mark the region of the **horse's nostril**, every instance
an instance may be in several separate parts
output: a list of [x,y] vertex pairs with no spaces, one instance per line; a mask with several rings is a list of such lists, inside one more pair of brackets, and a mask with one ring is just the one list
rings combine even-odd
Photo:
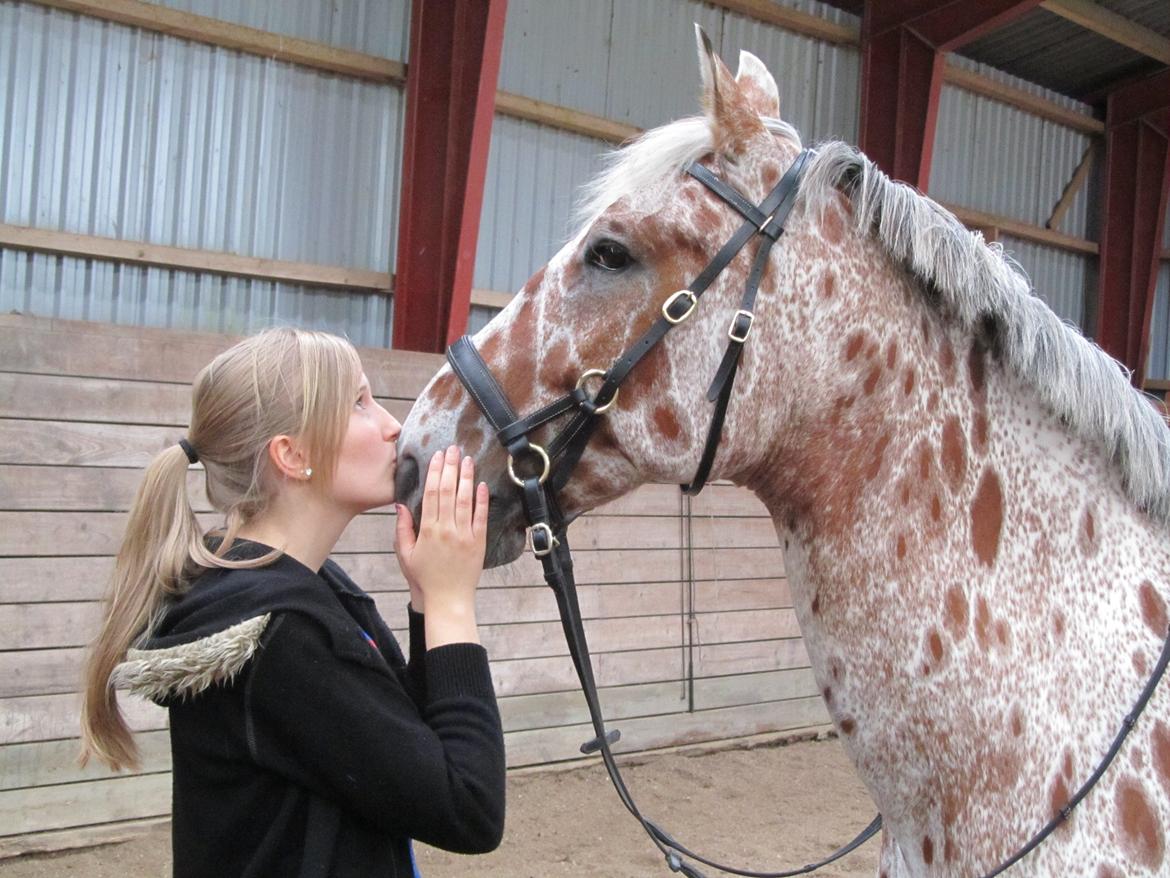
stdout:
[[395,475],[395,490],[397,502],[401,503],[409,507],[413,505],[414,496],[419,487],[419,466],[413,455],[408,452],[399,461]]

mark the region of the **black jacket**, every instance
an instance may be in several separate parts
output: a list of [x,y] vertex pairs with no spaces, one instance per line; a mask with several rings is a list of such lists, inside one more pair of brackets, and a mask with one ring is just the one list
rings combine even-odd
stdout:
[[[476,644],[452,644],[425,651],[422,617],[410,611],[410,666],[370,598],[332,561],[316,573],[286,555],[265,568],[205,572],[182,598],[170,604],[154,635],[119,668],[117,681],[169,708],[173,767],[173,847],[175,876],[305,876],[411,878],[410,838],[449,850],[474,854],[494,849],[503,835],[505,749],[485,650]],[[241,541],[230,557],[259,557],[268,547]]]

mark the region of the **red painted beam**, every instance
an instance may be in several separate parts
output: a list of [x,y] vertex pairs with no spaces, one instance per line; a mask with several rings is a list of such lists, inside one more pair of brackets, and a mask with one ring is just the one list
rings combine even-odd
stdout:
[[506,0],[412,0],[410,50],[407,73],[403,168],[394,292],[393,348],[440,353],[466,329],[478,230],[504,28]]
[[928,185],[946,52],[979,37],[1034,8],[1041,0],[985,0],[979,3],[962,0],[940,3],[929,0],[872,0],[865,4],[861,33],[862,70],[859,144],[862,150],[886,172],[925,191]]
[[1096,317],[1096,338],[1101,347],[1131,370],[1134,385],[1140,387],[1144,381],[1149,353],[1149,335],[1159,256],[1170,189],[1170,69],[1150,78],[1126,86],[1110,94],[1107,101],[1105,177],[1100,251],[1098,307]]

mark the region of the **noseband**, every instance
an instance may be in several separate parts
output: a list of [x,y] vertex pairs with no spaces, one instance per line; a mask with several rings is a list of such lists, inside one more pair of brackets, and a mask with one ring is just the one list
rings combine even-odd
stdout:
[[[874,835],[883,826],[880,814],[853,840],[820,862],[787,871],[759,872],[726,866],[694,853],[639,811],[621,776],[610,746],[620,740],[620,731],[605,729],[580,611],[567,536],[567,523],[557,500],[602,416],[617,402],[621,384],[647,353],[673,328],[691,317],[702,294],[753,237],[762,237],[748,275],[740,305],[727,330],[729,342],[706,397],[715,404],[705,446],[693,480],[680,488],[693,496],[705,486],[718,446],[740,358],[754,322],[753,305],[772,245],[781,237],[812,151],[802,150],[776,186],[758,207],[696,162],[684,169],[746,219],[692,283],[667,298],[655,323],[605,370],[585,370],[573,391],[526,417],[520,418],[467,335],[456,341],[446,353],[450,365],[495,430],[508,455],[508,475],[521,491],[531,550],[542,563],[545,579],[556,596],[566,641],[587,702],[596,737],[581,746],[582,754],[599,752],[620,799],[663,854],[671,870],[692,878],[704,876],[689,860],[744,878],[788,878],[809,873],[850,853]],[[1060,826],[1103,774],[1149,700],[1170,661],[1170,635],[1159,660],[1133,710],[1125,718],[1106,756],[1064,807],[1016,853],[984,876],[994,878],[1028,854]],[[571,413],[569,421],[546,448],[530,441],[527,435],[544,424]],[[584,386],[592,379],[601,379],[596,395],[590,397]],[[528,474],[517,473],[517,461],[529,461]]]

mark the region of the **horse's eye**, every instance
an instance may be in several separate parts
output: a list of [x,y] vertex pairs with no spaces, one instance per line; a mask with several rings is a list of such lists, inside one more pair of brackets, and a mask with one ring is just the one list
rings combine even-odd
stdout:
[[589,265],[609,271],[621,271],[628,267],[633,261],[629,251],[621,244],[608,239],[603,239],[590,246],[586,253],[586,261]]

